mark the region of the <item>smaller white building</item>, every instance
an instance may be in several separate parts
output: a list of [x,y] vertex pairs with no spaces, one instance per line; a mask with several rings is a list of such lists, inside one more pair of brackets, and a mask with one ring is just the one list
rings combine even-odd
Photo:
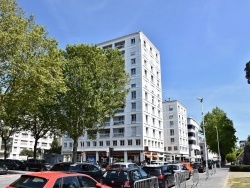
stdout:
[[188,117],[187,120],[188,131],[189,147],[189,151],[190,161],[192,162],[196,162],[201,161],[201,155],[200,153],[201,151],[199,143],[199,126],[197,122],[192,117]]
[[189,150],[188,139],[187,118],[187,112],[185,106],[180,103],[179,101],[175,100],[170,100],[166,101],[166,99],[163,103],[163,117],[164,139],[164,151],[167,159],[178,161],[179,161],[189,160]]
[[[219,159],[218,154],[216,153],[214,153],[207,149],[207,159],[210,160],[218,161]],[[204,140],[200,140],[200,144],[199,142],[201,151],[201,158],[203,162],[205,159],[205,145]]]
[[[31,133],[25,132],[19,132],[21,133],[16,133],[12,136],[10,138],[7,145],[8,147],[8,157],[9,159],[13,159],[26,160],[27,158],[27,156],[20,156],[20,152],[24,149],[33,150],[34,146],[35,140]],[[47,136],[49,137],[39,139],[37,146],[37,148],[41,149],[42,150],[48,150],[51,148],[51,144],[53,140],[53,137],[51,137]],[[0,158],[3,159],[4,157],[4,147],[1,137],[0,139]]]

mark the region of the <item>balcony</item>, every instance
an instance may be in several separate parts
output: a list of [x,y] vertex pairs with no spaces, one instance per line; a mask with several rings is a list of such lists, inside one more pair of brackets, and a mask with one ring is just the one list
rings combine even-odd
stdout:
[[100,133],[99,136],[99,138],[109,138],[110,137],[110,133]]
[[110,126],[110,122],[104,122],[104,126]]
[[114,125],[124,125],[124,120],[117,120],[119,121],[114,121]]
[[124,113],[124,108],[120,109],[119,109],[114,112],[116,113]]
[[124,48],[125,46],[125,41],[120,41],[122,42],[115,43],[115,48],[120,49]]
[[124,137],[124,133],[113,133],[113,137]]

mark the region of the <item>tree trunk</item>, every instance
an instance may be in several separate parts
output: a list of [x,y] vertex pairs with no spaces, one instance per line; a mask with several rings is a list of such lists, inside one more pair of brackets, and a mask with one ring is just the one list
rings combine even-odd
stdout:
[[75,162],[73,163],[77,162],[77,153],[78,141],[78,137],[74,137],[73,140],[74,141],[73,146],[73,151],[72,162]]
[[8,155],[7,150],[8,149],[7,142],[8,140],[3,138],[2,139],[4,143],[4,159],[7,159]]
[[38,140],[39,139],[35,138],[34,149],[33,158],[36,159],[37,153],[37,146]]

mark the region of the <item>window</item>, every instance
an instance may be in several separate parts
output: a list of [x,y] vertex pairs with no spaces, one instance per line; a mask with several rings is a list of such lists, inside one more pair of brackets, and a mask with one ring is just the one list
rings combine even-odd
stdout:
[[169,117],[169,119],[173,119],[173,114],[170,114]]
[[135,88],[136,86],[136,84],[131,84],[131,88]]
[[132,140],[128,140],[128,145],[132,145]]
[[117,140],[114,140],[113,142],[113,146],[117,146]]
[[147,79],[147,70],[144,70],[144,75]]
[[70,149],[71,148],[73,147],[73,143],[71,141],[69,144]]
[[90,146],[90,142],[87,142],[87,146]]
[[169,105],[169,111],[173,111],[173,109],[172,105]]
[[172,151],[172,147],[168,147],[168,151]]
[[152,107],[152,114],[155,114],[155,109],[156,108]]
[[144,47],[146,47],[146,41],[144,41]]
[[173,136],[174,134],[174,129],[170,129],[170,135]]
[[136,75],[136,70],[137,69],[133,68],[131,70],[131,75]]
[[97,145],[95,140],[94,142],[93,140],[93,146],[96,146]]
[[120,140],[120,146],[124,146],[124,140]]
[[67,148],[67,143],[64,143],[63,147],[64,145],[64,148]]
[[100,141],[99,144],[99,146],[103,146],[103,141]]
[[131,59],[131,64],[136,64],[136,59],[134,58]]
[[136,139],[136,145],[140,145],[141,143],[140,144],[140,139]]
[[134,110],[136,109],[136,103],[134,102],[135,103],[131,103],[131,107],[133,111]]
[[169,139],[171,140],[171,143],[175,142],[174,138]]
[[149,93],[145,92],[145,99],[148,100],[148,94]]
[[145,103],[145,109],[148,113],[148,105],[149,104]]
[[155,118],[152,118],[153,125],[155,125]]
[[174,146],[174,149],[175,151],[179,149],[178,148],[177,146]]
[[132,114],[131,117],[131,123],[136,123],[136,114]]
[[136,91],[132,91],[131,94],[131,99],[136,99]]
[[131,44],[135,44],[135,38],[132,38],[131,40]]
[[110,141],[106,141],[106,146],[110,146]]
[[148,135],[148,128],[146,126],[146,135]]
[[154,82],[154,78],[152,74],[151,77],[151,82]]
[[146,120],[146,123],[148,123],[148,115],[145,116]]
[[174,125],[174,121],[170,121],[170,126],[173,126]]

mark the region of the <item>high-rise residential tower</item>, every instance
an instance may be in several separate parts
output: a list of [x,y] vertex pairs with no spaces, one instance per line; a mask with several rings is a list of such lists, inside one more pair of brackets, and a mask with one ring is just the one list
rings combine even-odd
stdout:
[[[163,159],[163,140],[162,98],[161,77],[160,53],[151,41],[141,32],[137,32],[98,44],[97,46],[104,49],[111,48],[115,48],[120,50],[124,56],[126,72],[130,74],[130,81],[127,86],[130,90],[126,98],[126,103],[125,107],[117,111],[114,118],[108,119],[105,123],[106,126],[97,134],[96,140],[91,140],[86,133],[78,141],[78,162],[82,154],[84,160],[95,161],[99,161],[105,158],[110,147],[114,149],[113,156],[115,160],[124,161],[130,161],[139,162],[144,160]],[[62,146],[62,152],[65,161],[70,159],[72,153],[73,143],[71,139],[64,135]]]

